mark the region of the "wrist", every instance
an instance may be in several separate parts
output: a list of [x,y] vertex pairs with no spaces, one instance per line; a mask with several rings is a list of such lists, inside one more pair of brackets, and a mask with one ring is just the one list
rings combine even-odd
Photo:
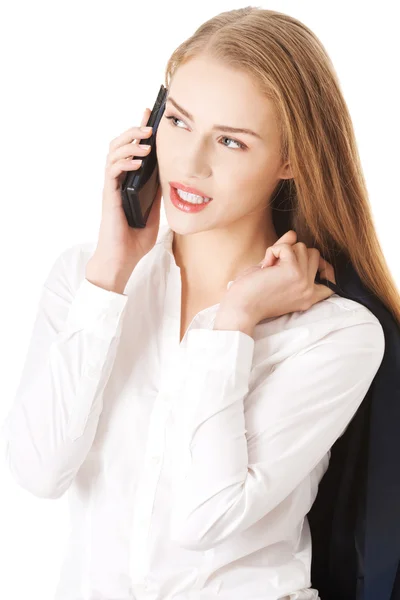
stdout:
[[124,268],[105,262],[98,261],[95,259],[90,259],[86,265],[85,278],[92,283],[108,291],[112,291],[121,294],[123,294],[127,283],[134,268],[128,269]]

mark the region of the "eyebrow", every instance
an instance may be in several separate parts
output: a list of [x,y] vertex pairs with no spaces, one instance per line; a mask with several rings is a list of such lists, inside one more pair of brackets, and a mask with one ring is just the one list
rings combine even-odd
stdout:
[[[222,125],[216,124],[213,126],[213,130],[219,130],[231,133],[239,133],[251,135],[259,139],[262,139],[260,135],[253,131],[249,129],[245,128],[238,128]],[[170,96],[167,97],[167,102],[169,102],[185,116],[190,120],[194,122],[193,116],[186,110],[182,107]]]

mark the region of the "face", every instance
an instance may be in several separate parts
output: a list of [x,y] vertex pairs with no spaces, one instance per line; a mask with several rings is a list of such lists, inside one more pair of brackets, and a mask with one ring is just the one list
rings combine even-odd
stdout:
[[[253,219],[257,223],[264,217],[272,193],[280,180],[291,176],[287,165],[281,165],[279,133],[272,102],[258,91],[253,81],[245,74],[234,70],[212,59],[203,57],[190,60],[178,68],[171,82],[166,107],[158,128],[156,142],[160,181],[167,220],[170,227],[179,234],[185,234],[226,227],[240,219]],[[197,189],[203,195],[213,199],[199,211],[189,212],[180,210],[171,201],[170,182],[177,182]],[[228,131],[224,127],[248,129],[256,134]]]

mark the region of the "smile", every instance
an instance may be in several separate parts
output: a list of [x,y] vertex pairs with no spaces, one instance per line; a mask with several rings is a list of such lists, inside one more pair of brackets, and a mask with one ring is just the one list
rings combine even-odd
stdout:
[[[201,211],[211,203],[212,199],[201,199],[201,197],[181,191],[178,193],[177,189],[170,185],[170,198],[173,205],[177,208],[184,212],[188,213],[192,213]],[[193,201],[190,201],[190,197],[194,199]],[[183,198],[178,194],[182,194]]]

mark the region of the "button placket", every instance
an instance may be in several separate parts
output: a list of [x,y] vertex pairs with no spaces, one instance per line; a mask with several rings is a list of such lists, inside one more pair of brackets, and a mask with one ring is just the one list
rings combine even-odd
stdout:
[[131,538],[131,561],[130,559],[132,581],[141,584],[148,571],[148,539],[151,523],[154,500],[161,469],[165,440],[165,427],[168,408],[159,396],[154,406],[150,421],[144,468],[141,480],[138,484]]

